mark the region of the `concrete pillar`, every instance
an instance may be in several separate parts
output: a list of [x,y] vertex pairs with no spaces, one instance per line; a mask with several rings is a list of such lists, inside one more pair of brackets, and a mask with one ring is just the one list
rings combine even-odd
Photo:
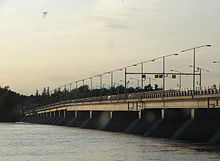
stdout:
[[63,115],[65,119],[66,117],[66,110],[64,110],[64,115]]
[[75,118],[75,111],[66,111],[65,113],[65,117],[70,118],[70,119]]
[[76,119],[78,115],[78,111],[75,111],[75,117]]
[[73,126],[75,121],[76,121],[76,118],[77,114],[76,116],[77,111],[66,111],[66,115],[67,121],[65,125],[66,126]]
[[42,113],[43,117],[43,118],[39,123],[43,124],[47,124],[48,120],[49,122],[49,116],[48,118],[49,113],[48,112],[44,112]]
[[213,135],[215,136],[213,136],[209,139],[208,144],[212,145],[217,144],[219,144],[220,142],[220,130],[217,130],[219,131],[215,134]]
[[88,122],[84,122],[87,123],[83,125],[85,126],[80,126],[84,128],[94,129],[98,129],[105,124],[106,121],[110,119],[110,112],[106,111],[90,111],[90,118]]
[[59,118],[65,118],[65,110],[60,110],[59,113]]
[[156,128],[149,134],[149,136],[158,137],[162,137],[164,138],[171,137],[184,123],[186,121],[189,119],[191,119],[191,109],[183,108],[171,108],[167,109],[164,109],[164,116],[163,121],[159,121]]
[[80,127],[83,123],[85,121],[89,118],[90,118],[90,111],[75,111],[75,116],[76,120],[74,122],[73,126]]
[[194,119],[191,125],[187,128],[185,130],[179,137],[178,139],[185,140],[192,140],[202,142],[207,142],[217,133],[220,128],[219,129],[220,119],[220,109],[215,108],[217,109],[199,108],[201,109],[195,109],[194,112]]
[[113,114],[112,113],[114,112],[110,111],[110,117],[111,119]]
[[108,124],[103,130],[113,131],[122,132],[135,120],[138,118],[138,112],[136,111],[113,111],[112,114],[112,118],[110,122]]
[[50,124],[54,125],[58,124],[56,123],[59,122],[60,118],[60,111],[54,111],[54,120],[53,118],[51,122],[50,120]]
[[58,125],[62,126],[67,124],[68,120],[66,117],[66,110],[60,110],[59,113],[59,121],[55,124]]
[[143,135],[156,121],[162,118],[162,111],[163,110],[159,109],[153,108],[155,109],[147,109],[143,110],[139,113],[141,113],[140,121],[136,124],[136,126],[129,131],[129,133],[136,134],[138,134]]
[[90,113],[89,117],[91,120],[92,117],[92,113],[94,112],[90,111],[88,111],[90,112],[89,115]]

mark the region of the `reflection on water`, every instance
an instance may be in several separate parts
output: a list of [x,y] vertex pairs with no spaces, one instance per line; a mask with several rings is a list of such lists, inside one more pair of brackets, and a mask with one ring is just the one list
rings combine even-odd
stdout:
[[66,161],[111,161],[142,161],[146,160],[153,161],[176,160],[180,161],[196,160],[200,161],[201,160],[220,160],[220,147],[210,147],[203,145],[179,142],[163,139],[149,138],[119,133],[114,133],[94,130],[90,130],[68,127],[64,127],[47,125],[43,125],[19,123],[11,124],[13,123],[0,123],[0,160],[3,161]]

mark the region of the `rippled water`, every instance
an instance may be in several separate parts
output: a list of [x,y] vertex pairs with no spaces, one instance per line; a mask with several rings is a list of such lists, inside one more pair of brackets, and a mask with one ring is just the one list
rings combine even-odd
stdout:
[[45,125],[18,123],[0,123],[0,161],[94,161],[141,161],[147,160],[152,161],[179,160],[177,161],[202,160],[220,160],[220,151],[218,147],[211,147],[195,144],[190,144],[167,140],[153,138],[149,138],[127,134],[106,132],[102,131],[81,129],[77,128]]

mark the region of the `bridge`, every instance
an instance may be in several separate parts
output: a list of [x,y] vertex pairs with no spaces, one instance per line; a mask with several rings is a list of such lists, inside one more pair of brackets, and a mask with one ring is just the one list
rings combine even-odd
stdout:
[[[145,136],[167,138],[174,139],[187,140],[199,142],[203,142],[209,144],[220,144],[220,107],[219,103],[220,95],[220,89],[215,88],[217,87],[202,89],[201,70],[206,70],[195,65],[195,50],[204,47],[211,47],[211,45],[202,45],[196,47],[184,50],[178,53],[166,55],[138,63],[90,77],[76,81],[76,90],[79,90],[78,83],[82,82],[84,88],[85,80],[91,80],[90,84],[91,92],[93,92],[93,78],[100,78],[100,82],[99,97],[89,97],[85,98],[85,92],[83,87],[81,98],[62,101],[32,108],[28,107],[23,111],[24,115],[22,121],[32,123],[36,123],[52,125],[58,125],[103,130],[130,133]],[[176,56],[181,53],[193,50],[193,73],[180,72],[175,70],[171,73],[165,71],[166,58],[173,56]],[[124,92],[116,95],[106,95],[102,96],[103,84],[103,76],[106,74],[110,74],[111,88],[115,88],[114,83],[113,74],[118,71],[124,71]],[[171,76],[175,78],[177,75],[192,76],[192,90],[181,90],[181,81],[179,84],[179,90],[166,90],[166,77]],[[162,87],[159,91],[157,87],[152,91],[151,83],[149,83],[151,89],[144,92],[143,82],[147,75],[155,75],[155,78],[162,78]],[[141,86],[140,90],[137,88],[138,93],[133,93],[128,91],[128,76],[137,75],[141,76]],[[144,64],[157,61],[157,60],[162,59],[162,72],[144,72]],[[138,66],[142,67],[140,72],[128,72],[127,69],[133,67],[137,67]],[[195,84],[196,76],[200,76],[199,88],[196,88]],[[69,85],[69,91],[71,91],[72,83],[63,86],[66,92],[66,86]],[[199,74],[195,69],[196,67],[199,71]],[[139,79],[132,78],[138,81]],[[58,91],[61,90],[59,86]]]
[[215,144],[220,143],[220,110],[219,105],[220,93],[220,89],[213,88],[211,89],[194,91],[190,90],[182,91],[178,90],[158,91],[145,92],[115,95],[111,95],[99,97],[93,97],[89,98],[68,100],[55,103],[30,109],[24,110],[24,116],[22,121],[26,122],[53,125],[59,125],[103,130],[122,132],[146,136],[157,137],[204,142],[211,144]]

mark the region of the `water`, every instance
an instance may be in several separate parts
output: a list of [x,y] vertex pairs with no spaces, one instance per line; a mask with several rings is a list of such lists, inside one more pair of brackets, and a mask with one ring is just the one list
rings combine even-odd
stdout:
[[178,142],[162,139],[151,138],[119,133],[114,133],[95,130],[90,130],[68,127],[45,125],[18,123],[0,123],[0,161],[146,161],[166,161],[170,160],[185,161],[199,161],[208,160],[212,161],[216,160],[220,160],[220,147],[211,147],[203,145]]

